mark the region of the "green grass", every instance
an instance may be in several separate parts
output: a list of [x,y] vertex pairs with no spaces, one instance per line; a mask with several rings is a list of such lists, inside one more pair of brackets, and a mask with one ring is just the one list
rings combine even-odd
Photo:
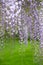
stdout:
[[36,51],[36,54],[40,54],[38,53],[37,52],[39,48],[39,43],[38,45],[39,42],[37,40],[35,44],[33,40],[30,44],[30,40],[29,40],[27,45],[23,43],[24,44],[20,44],[18,40],[18,39],[15,38],[15,39],[8,37],[7,39],[5,38],[3,39],[4,41],[3,47],[0,48],[0,65],[40,65],[39,61],[38,60],[39,60],[39,56],[38,55],[37,60],[39,62],[32,61],[35,60],[35,59],[34,55]]

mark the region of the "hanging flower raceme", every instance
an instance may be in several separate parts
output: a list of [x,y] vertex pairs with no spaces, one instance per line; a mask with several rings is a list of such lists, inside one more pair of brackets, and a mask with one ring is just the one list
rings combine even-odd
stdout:
[[[8,33],[10,35],[14,36],[14,35],[19,33],[19,36],[22,42],[23,41],[26,43],[28,39],[28,35],[30,32],[30,38],[35,39],[38,37],[39,37],[39,23],[38,16],[37,5],[37,1],[35,0],[21,0],[23,1],[19,0],[20,1],[14,0],[2,0],[3,4],[2,13],[3,11],[3,19],[5,27],[5,29]],[[37,33],[38,31],[38,35]]]

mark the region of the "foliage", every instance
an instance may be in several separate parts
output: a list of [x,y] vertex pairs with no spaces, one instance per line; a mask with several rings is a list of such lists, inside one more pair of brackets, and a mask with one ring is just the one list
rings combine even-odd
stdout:
[[[21,45],[19,41],[18,40],[18,39],[13,38],[13,39],[10,37],[6,38],[8,39],[4,38],[3,40],[5,40],[4,43],[3,47],[0,49],[0,65],[29,65],[27,64],[32,65],[38,64],[36,65],[40,64],[40,61],[38,61],[40,58],[37,58],[37,63],[36,61],[32,61],[35,60],[34,53],[38,52],[35,50],[38,50],[39,46],[37,43],[38,43],[37,40],[35,45],[34,41],[32,41],[31,45],[29,40],[28,39],[28,44],[27,45],[23,44]],[[37,54],[35,55],[37,56]],[[35,62],[36,62],[36,63],[35,64]]]

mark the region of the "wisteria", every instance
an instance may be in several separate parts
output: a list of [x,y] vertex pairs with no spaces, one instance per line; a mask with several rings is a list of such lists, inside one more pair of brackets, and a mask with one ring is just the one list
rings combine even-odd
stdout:
[[[37,5],[37,1],[36,0],[32,1],[34,0],[29,0],[25,1],[27,0],[23,1],[25,0],[19,1],[17,1],[13,0],[15,1],[11,0],[7,1],[8,0],[2,0],[1,4],[2,2],[2,6],[1,9],[2,7],[3,17],[4,26],[5,30],[9,33],[8,34],[13,36],[14,35],[19,33],[19,38],[20,36],[21,41],[25,40],[24,42],[26,43],[27,41],[26,40],[28,40],[28,35],[30,32],[30,38],[33,39],[34,38],[35,39],[39,39],[40,37],[39,24],[38,12]],[[27,13],[26,14],[25,9],[27,9]],[[28,7],[26,6],[29,5]]]
[[40,15],[39,13],[39,17],[40,27],[40,48],[41,60],[43,60],[43,2],[41,2],[41,7],[39,11]]
[[[39,63],[39,60],[37,60],[37,57],[39,57],[40,53],[42,57],[43,55],[42,51],[43,53],[43,2],[40,1],[42,0],[37,1],[39,0],[0,0],[0,50],[2,46],[3,48],[4,46],[5,41],[4,43],[5,39],[4,41],[4,35],[6,39],[8,35],[11,37],[13,37],[13,40],[17,34],[18,35],[20,43],[23,44],[21,43],[28,44],[28,39],[30,39],[30,42],[34,40],[34,45],[33,46],[36,51],[35,47],[36,43],[35,45],[36,41],[39,41],[41,43],[39,44],[40,50],[38,47],[37,52],[38,53],[34,52],[34,61],[37,62],[38,61]],[[38,9],[39,7],[40,9]],[[41,5],[41,8],[40,7]],[[42,52],[39,52],[40,51]]]
[[[28,20],[28,22],[27,23],[28,25],[30,24],[31,26],[30,26],[30,30],[29,31],[30,31],[30,37],[33,39],[34,38],[34,39],[39,39],[40,38],[40,31],[39,31],[39,18],[38,17],[37,1],[33,1],[31,0],[31,1],[27,1],[27,3],[25,2],[25,4],[23,2],[24,6],[23,7],[25,7],[24,10],[27,8],[30,10],[27,12],[28,18],[27,20]],[[28,4],[30,3],[30,5],[27,7]],[[29,19],[30,19],[30,23],[29,23]],[[29,23],[29,24],[28,23]]]

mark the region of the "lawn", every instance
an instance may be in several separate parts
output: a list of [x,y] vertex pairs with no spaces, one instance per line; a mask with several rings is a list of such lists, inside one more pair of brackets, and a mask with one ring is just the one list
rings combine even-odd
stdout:
[[[3,42],[2,46],[0,42],[0,65],[40,65],[42,63],[40,63],[39,50],[39,42],[37,41],[33,42],[35,41],[31,41],[31,43],[29,39],[28,42],[28,44],[27,45],[23,43],[24,44],[20,44],[20,41],[19,43],[18,38],[14,38],[8,37],[9,38],[5,38],[3,39],[4,43]],[[35,54],[36,52],[36,56]],[[38,53],[38,57],[37,55]]]

